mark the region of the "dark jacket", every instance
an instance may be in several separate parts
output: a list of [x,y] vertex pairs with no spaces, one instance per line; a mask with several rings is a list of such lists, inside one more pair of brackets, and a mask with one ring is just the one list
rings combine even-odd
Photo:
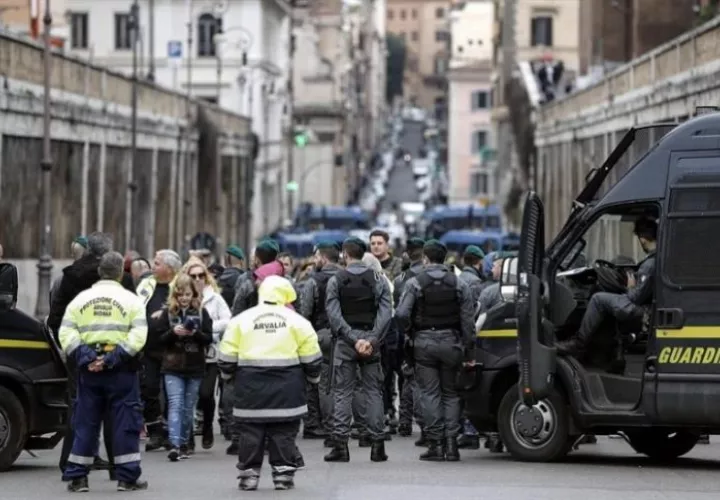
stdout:
[[465,266],[458,277],[462,281],[466,282],[470,290],[472,300],[474,305],[477,302],[484,287],[484,281],[481,276],[480,271],[470,266]]
[[[167,373],[195,377],[202,377],[205,371],[206,347],[212,343],[212,319],[203,307],[201,313],[193,309],[187,310],[176,316],[169,313],[168,309],[164,309],[162,316],[156,320],[159,328],[161,324],[165,331],[160,338],[165,348],[162,359],[162,373]],[[175,326],[183,324],[187,318],[193,316],[200,318],[200,327],[189,336],[178,336],[173,330]]]
[[70,302],[81,292],[89,288],[99,280],[98,267],[100,258],[92,254],[88,254],[83,256],[72,264],[66,267],[63,271],[63,276],[57,291],[53,294],[47,323],[51,330],[57,335],[66,309]]
[[133,293],[136,293],[136,287],[131,273],[127,272],[124,272],[121,282],[122,286],[127,290]]
[[217,282],[221,290],[221,295],[229,307],[232,307],[235,294],[235,289],[238,279],[245,274],[245,271],[234,267],[228,267],[224,269]]

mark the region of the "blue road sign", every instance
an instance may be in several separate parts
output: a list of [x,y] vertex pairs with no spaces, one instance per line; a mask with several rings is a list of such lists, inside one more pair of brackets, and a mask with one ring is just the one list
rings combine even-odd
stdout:
[[182,42],[175,40],[173,41],[169,41],[167,45],[168,58],[176,59],[182,57]]

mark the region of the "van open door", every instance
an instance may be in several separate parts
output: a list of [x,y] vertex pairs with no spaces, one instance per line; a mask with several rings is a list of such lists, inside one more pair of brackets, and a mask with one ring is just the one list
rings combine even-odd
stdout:
[[527,196],[524,208],[518,266],[518,292],[517,299],[519,380],[520,398],[527,405],[531,405],[548,396],[553,385],[556,362],[556,350],[553,343],[553,334],[551,325],[543,321],[543,313],[549,288],[544,284],[543,276],[545,240],[544,236],[544,206],[537,194],[531,191]]

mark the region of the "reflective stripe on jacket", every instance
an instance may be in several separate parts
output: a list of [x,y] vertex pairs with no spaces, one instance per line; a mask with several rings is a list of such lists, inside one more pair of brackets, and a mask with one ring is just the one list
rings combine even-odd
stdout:
[[147,337],[147,327],[145,306],[141,298],[123,288],[119,282],[108,280],[101,280],[88,289],[82,292],[68,305],[59,330],[59,342],[64,352],[69,356],[81,345],[121,346],[130,356],[134,356],[144,347]]

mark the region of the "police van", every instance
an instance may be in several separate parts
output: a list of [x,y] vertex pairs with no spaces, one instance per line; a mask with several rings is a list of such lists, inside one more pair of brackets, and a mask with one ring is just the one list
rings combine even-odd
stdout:
[[61,441],[65,433],[67,409],[66,397],[67,373],[64,361],[59,348],[43,323],[15,308],[18,291],[18,274],[14,265],[0,262],[0,471],[9,470],[23,450],[52,449]]
[[[708,114],[676,126],[664,124],[630,129],[602,166],[589,176],[586,186],[576,198],[564,227],[546,248],[543,203],[535,193],[529,193],[525,205],[519,257],[504,262],[501,290],[505,300],[481,318],[477,338],[477,372],[465,392],[469,417],[479,431],[497,431],[513,458],[528,461],[561,460],[585,434],[604,435],[620,433],[636,451],[658,460],[672,460],[691,451],[702,434],[720,433],[720,272],[717,256],[720,252],[720,114]],[[619,322],[607,314],[585,356],[559,355],[554,345],[576,334],[591,296],[598,292],[623,293],[627,291],[626,272],[635,268],[632,259],[616,259],[634,248],[612,241],[619,234],[625,234],[624,242],[631,241],[633,222],[640,218],[654,218],[658,223],[654,298],[640,321]],[[651,128],[659,140],[611,184],[611,171],[626,158],[638,136]]]

